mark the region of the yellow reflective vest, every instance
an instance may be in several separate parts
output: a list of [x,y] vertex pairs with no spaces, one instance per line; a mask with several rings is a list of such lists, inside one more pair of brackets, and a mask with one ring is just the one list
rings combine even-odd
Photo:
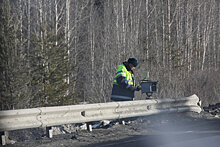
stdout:
[[135,83],[133,71],[129,70],[128,71],[128,66],[126,69],[126,62],[122,63],[124,64],[118,66],[117,70],[114,77],[113,87],[112,89],[111,100],[116,101],[126,101],[133,100],[134,96],[134,90],[133,92],[130,88],[131,86],[135,86]]

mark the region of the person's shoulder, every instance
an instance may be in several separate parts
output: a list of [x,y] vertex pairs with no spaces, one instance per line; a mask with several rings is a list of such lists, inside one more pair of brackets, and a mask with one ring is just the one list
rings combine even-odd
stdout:
[[121,69],[126,69],[126,66],[123,64],[122,64],[117,67]]
[[118,68],[122,68],[126,66],[124,64],[120,64],[119,66],[118,64]]

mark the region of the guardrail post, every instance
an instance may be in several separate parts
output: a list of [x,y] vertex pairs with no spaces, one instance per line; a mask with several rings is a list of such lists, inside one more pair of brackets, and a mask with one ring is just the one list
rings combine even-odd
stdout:
[[125,125],[125,120],[120,120],[120,124]]
[[87,127],[87,130],[90,132],[92,132],[92,124],[90,123],[86,123]]
[[8,131],[2,131],[4,132],[0,132],[1,138],[1,143],[0,141],[1,145],[6,145],[8,141],[8,137],[9,135]]
[[52,138],[53,136],[53,131],[52,127],[46,127],[46,135],[48,138]]

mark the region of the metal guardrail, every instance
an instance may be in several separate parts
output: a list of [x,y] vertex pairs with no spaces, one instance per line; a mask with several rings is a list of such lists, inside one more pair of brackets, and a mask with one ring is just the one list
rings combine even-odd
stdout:
[[155,114],[160,113],[179,112],[183,112],[192,111],[200,113],[201,109],[199,105],[199,98],[195,95],[192,96],[181,98],[155,99],[119,102],[99,103],[95,104],[71,105],[72,106],[45,107],[28,109],[0,111],[0,131],[6,131],[22,129],[30,128],[45,127],[74,123],[90,122],[94,121],[105,120],[118,119],[132,117],[142,116]]

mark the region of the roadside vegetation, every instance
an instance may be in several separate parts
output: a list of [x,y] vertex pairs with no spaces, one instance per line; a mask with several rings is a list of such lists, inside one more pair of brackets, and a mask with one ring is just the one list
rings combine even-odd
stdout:
[[[109,102],[113,81],[114,73],[118,65],[130,57],[135,57],[139,59],[140,64],[135,72],[137,84],[143,78],[142,72],[150,72],[149,80],[158,80],[158,92],[155,96],[159,98],[184,97],[195,94],[202,100],[203,106],[220,102],[220,7],[220,1],[212,0],[181,0],[176,1],[168,0],[157,1],[147,0],[77,0],[73,1],[69,0],[62,1],[62,0],[33,1],[29,0],[0,0],[0,7],[0,110],[28,108],[47,106],[68,105],[78,104],[81,102],[96,103],[103,102]],[[144,99],[145,95],[139,93],[135,94],[137,99]]]

